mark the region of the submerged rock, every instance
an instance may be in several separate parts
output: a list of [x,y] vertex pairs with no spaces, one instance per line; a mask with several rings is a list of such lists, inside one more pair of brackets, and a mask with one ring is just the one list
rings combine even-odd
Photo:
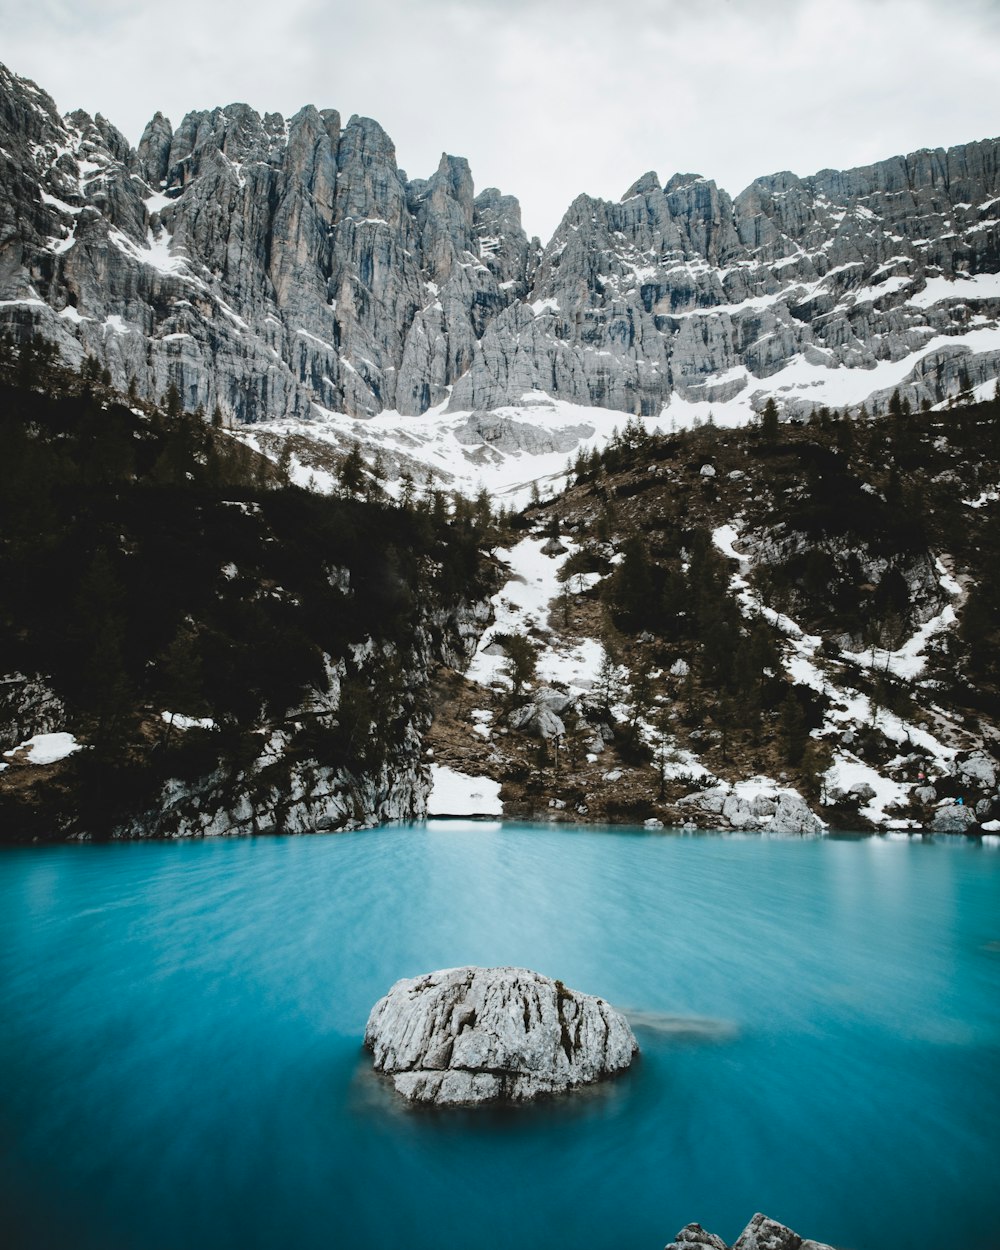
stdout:
[[410,1101],[443,1104],[470,1104],[499,1101],[523,1102],[595,1082],[628,1067],[639,1048],[627,1020],[604,1000],[570,990],[561,983],[527,969],[463,967],[398,981],[373,1008],[366,1027],[365,1046],[373,1052],[375,1069],[392,1077],[396,1090]]

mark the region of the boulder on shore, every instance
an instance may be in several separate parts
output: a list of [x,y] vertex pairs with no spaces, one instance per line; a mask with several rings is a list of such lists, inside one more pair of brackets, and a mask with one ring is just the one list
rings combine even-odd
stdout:
[[562,983],[527,969],[462,967],[398,981],[372,1009],[366,1028],[365,1046],[373,1052],[375,1069],[392,1077],[396,1090],[410,1101],[454,1105],[502,1101],[523,1102],[596,1082],[628,1067],[639,1048],[626,1018],[602,999],[567,989]]
[[965,833],[978,822],[974,809],[964,805],[947,803],[949,804],[937,808],[930,826],[932,832],[939,833]]

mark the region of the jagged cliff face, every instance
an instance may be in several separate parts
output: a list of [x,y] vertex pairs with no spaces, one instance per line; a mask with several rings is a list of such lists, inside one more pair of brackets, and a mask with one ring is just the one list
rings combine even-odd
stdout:
[[51,100],[34,86],[0,69],[0,160],[2,164],[0,280],[4,319],[22,328],[35,324],[73,362],[86,351],[106,364],[123,390],[134,376],[141,391],[158,396],[173,382],[188,409],[215,407],[243,422],[278,416],[308,417],[316,406],[365,416],[389,407],[416,414],[446,397],[448,387],[470,366],[479,336],[498,311],[527,294],[530,252],[516,201],[490,188],[475,198],[467,162],[446,155],[430,180],[410,182],[397,168],[392,142],[375,122],[354,116],[344,128],[337,112],[306,107],[288,121],[273,113],[262,118],[243,104],[187,116],[176,131],[158,113],[134,151],[109,122],[79,112],[60,119]]
[[897,385],[915,407],[988,382],[1000,372],[1000,140],[988,140],[802,179],[786,172],[759,179],[734,199],[704,177],[644,175],[617,204],[579,196],[544,251],[523,234],[517,201],[490,188],[476,196],[467,161],[446,155],[430,180],[410,180],[397,168],[392,142],[375,122],[308,106],[289,120],[240,105],[188,115],[177,129],[157,114],[134,151],[110,122],[78,112],[60,119],[50,98],[33,85],[0,69],[0,319],[21,334],[39,328],[72,362],[89,352],[110,369],[115,384],[158,395],[175,383],[187,409],[219,407],[238,421],[314,417],[328,411],[367,417],[389,409],[411,417],[444,403],[461,412],[517,405],[528,391],[632,414],[660,415],[670,403],[740,404],[747,415],[775,393],[788,411],[862,403],[881,412]]
[[[878,363],[914,358],[911,401],[937,403],[957,388],[960,356],[972,385],[996,374],[1000,211],[996,140],[892,160],[846,173],[827,171],[805,180],[786,173],[759,179],[734,200],[712,182],[694,175],[676,175],[662,188],[655,174],[645,174],[616,205],[582,196],[575,201],[542,256],[527,305],[520,303],[500,315],[483,338],[475,366],[457,384],[452,402],[459,407],[492,407],[533,388],[640,415],[657,415],[673,396],[719,403],[779,391],[791,407],[875,397],[874,407],[881,409]],[[859,371],[844,395],[822,375],[841,369]],[[974,328],[987,332],[950,343],[937,340]],[[809,396],[810,384],[820,386],[818,400]]]

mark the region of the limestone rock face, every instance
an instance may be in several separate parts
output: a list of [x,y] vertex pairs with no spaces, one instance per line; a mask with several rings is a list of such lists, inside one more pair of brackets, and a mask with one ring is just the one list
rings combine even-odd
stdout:
[[471,1104],[498,1101],[523,1102],[598,1081],[628,1067],[639,1048],[626,1019],[603,1000],[567,989],[561,984],[528,969],[464,967],[398,981],[370,1012],[364,1043],[373,1053],[375,1069],[392,1077],[396,1090],[410,1101],[441,1104]]
[[[751,407],[762,407],[770,379],[797,357],[816,368],[817,381],[826,369],[872,370],[879,361],[914,357],[914,366],[899,390],[915,407],[997,375],[996,349],[944,344],[922,356],[919,349],[936,334],[959,335],[967,318],[957,307],[964,291],[992,323],[1000,312],[1000,292],[991,281],[979,287],[965,276],[994,271],[999,222],[997,140],[894,159],[843,173],[828,170],[804,180],[787,173],[761,177],[735,199],[697,175],[676,175],[663,187],[652,173],[638,180],[617,204],[581,196],[572,205],[540,258],[526,305],[512,307],[494,321],[477,346],[473,368],[457,382],[452,403],[457,408],[496,407],[531,389],[637,414],[656,415],[674,396],[720,404],[744,392]],[[809,412],[817,401],[792,387],[780,395],[784,410]],[[893,392],[869,387],[868,408],[884,413]]]
[[[491,187],[476,194],[468,162],[445,153],[429,179],[410,179],[398,168],[392,140],[375,121],[306,106],[290,119],[237,104],[188,114],[176,129],[158,112],[134,150],[109,121],[80,111],[61,117],[44,91],[0,66],[0,327],[20,338],[40,331],[71,365],[93,355],[123,392],[134,377],[138,394],[156,398],[176,384],[188,411],[215,408],[236,421],[314,417],[327,410],[366,418],[389,408],[411,417],[439,405],[471,414],[469,441],[529,444],[526,430],[490,423],[482,414],[538,395],[657,417],[674,398],[722,404],[743,395],[747,410],[762,408],[770,388],[788,414],[811,412],[833,370],[874,413],[886,412],[894,388],[875,387],[876,365],[902,361],[900,395],[916,408],[990,381],[1000,372],[995,330],[1000,322],[1000,139],[990,139],[805,178],[782,172],[759,178],[735,198],[699,174],[642,175],[617,203],[577,196],[545,249],[523,231],[517,200]],[[793,362],[807,380],[779,376]]]
[[138,394],[157,399],[174,383],[190,412],[200,407],[244,423],[277,417],[309,418],[320,408],[366,417],[392,407],[416,414],[447,397],[447,389],[471,363],[475,341],[498,311],[527,294],[529,264],[535,255],[524,233],[516,200],[491,188],[476,197],[466,160],[445,155],[431,180],[409,182],[397,166],[392,141],[375,121],[306,106],[290,119],[237,105],[187,114],[177,129],[159,112],[148,125],[135,151],[105,119],[78,112],[61,118],[46,93],[0,66],[0,321],[20,338],[37,331],[56,343],[68,364],[94,355],[123,392],[134,377]]

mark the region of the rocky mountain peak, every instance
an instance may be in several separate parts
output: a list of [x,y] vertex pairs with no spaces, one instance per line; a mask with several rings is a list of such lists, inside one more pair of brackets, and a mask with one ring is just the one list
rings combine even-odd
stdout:
[[158,111],[146,126],[140,139],[135,158],[136,171],[152,189],[165,186],[170,165],[170,151],[173,135],[173,128],[168,118]]
[[802,177],[786,172],[761,177],[735,197],[699,174],[641,175],[618,203],[578,195],[545,250],[527,240],[516,200],[491,188],[476,195],[468,161],[445,153],[430,178],[409,180],[398,167],[392,140],[375,120],[305,106],[291,120],[238,103],[186,115],[175,131],[163,114],[154,115],[135,150],[106,118],[78,112],[61,118],[43,90],[3,69],[0,75],[1,216],[8,227],[0,258],[0,318],[18,337],[40,331],[70,364],[94,355],[120,388],[154,396],[176,384],[188,408],[220,409],[235,421],[314,418],[329,412],[365,417],[390,409],[411,417],[449,400],[449,410],[467,412],[519,404],[528,393],[668,421],[715,415],[730,424],[746,421],[773,393],[789,417],[823,406],[883,411],[896,388],[912,407],[943,404],[962,388],[991,386],[1000,362],[1000,141],[990,140],[899,156],[866,167]]
[[658,174],[654,171],[648,171],[632,184],[622,197],[622,203],[634,197],[659,193],[661,189]]

